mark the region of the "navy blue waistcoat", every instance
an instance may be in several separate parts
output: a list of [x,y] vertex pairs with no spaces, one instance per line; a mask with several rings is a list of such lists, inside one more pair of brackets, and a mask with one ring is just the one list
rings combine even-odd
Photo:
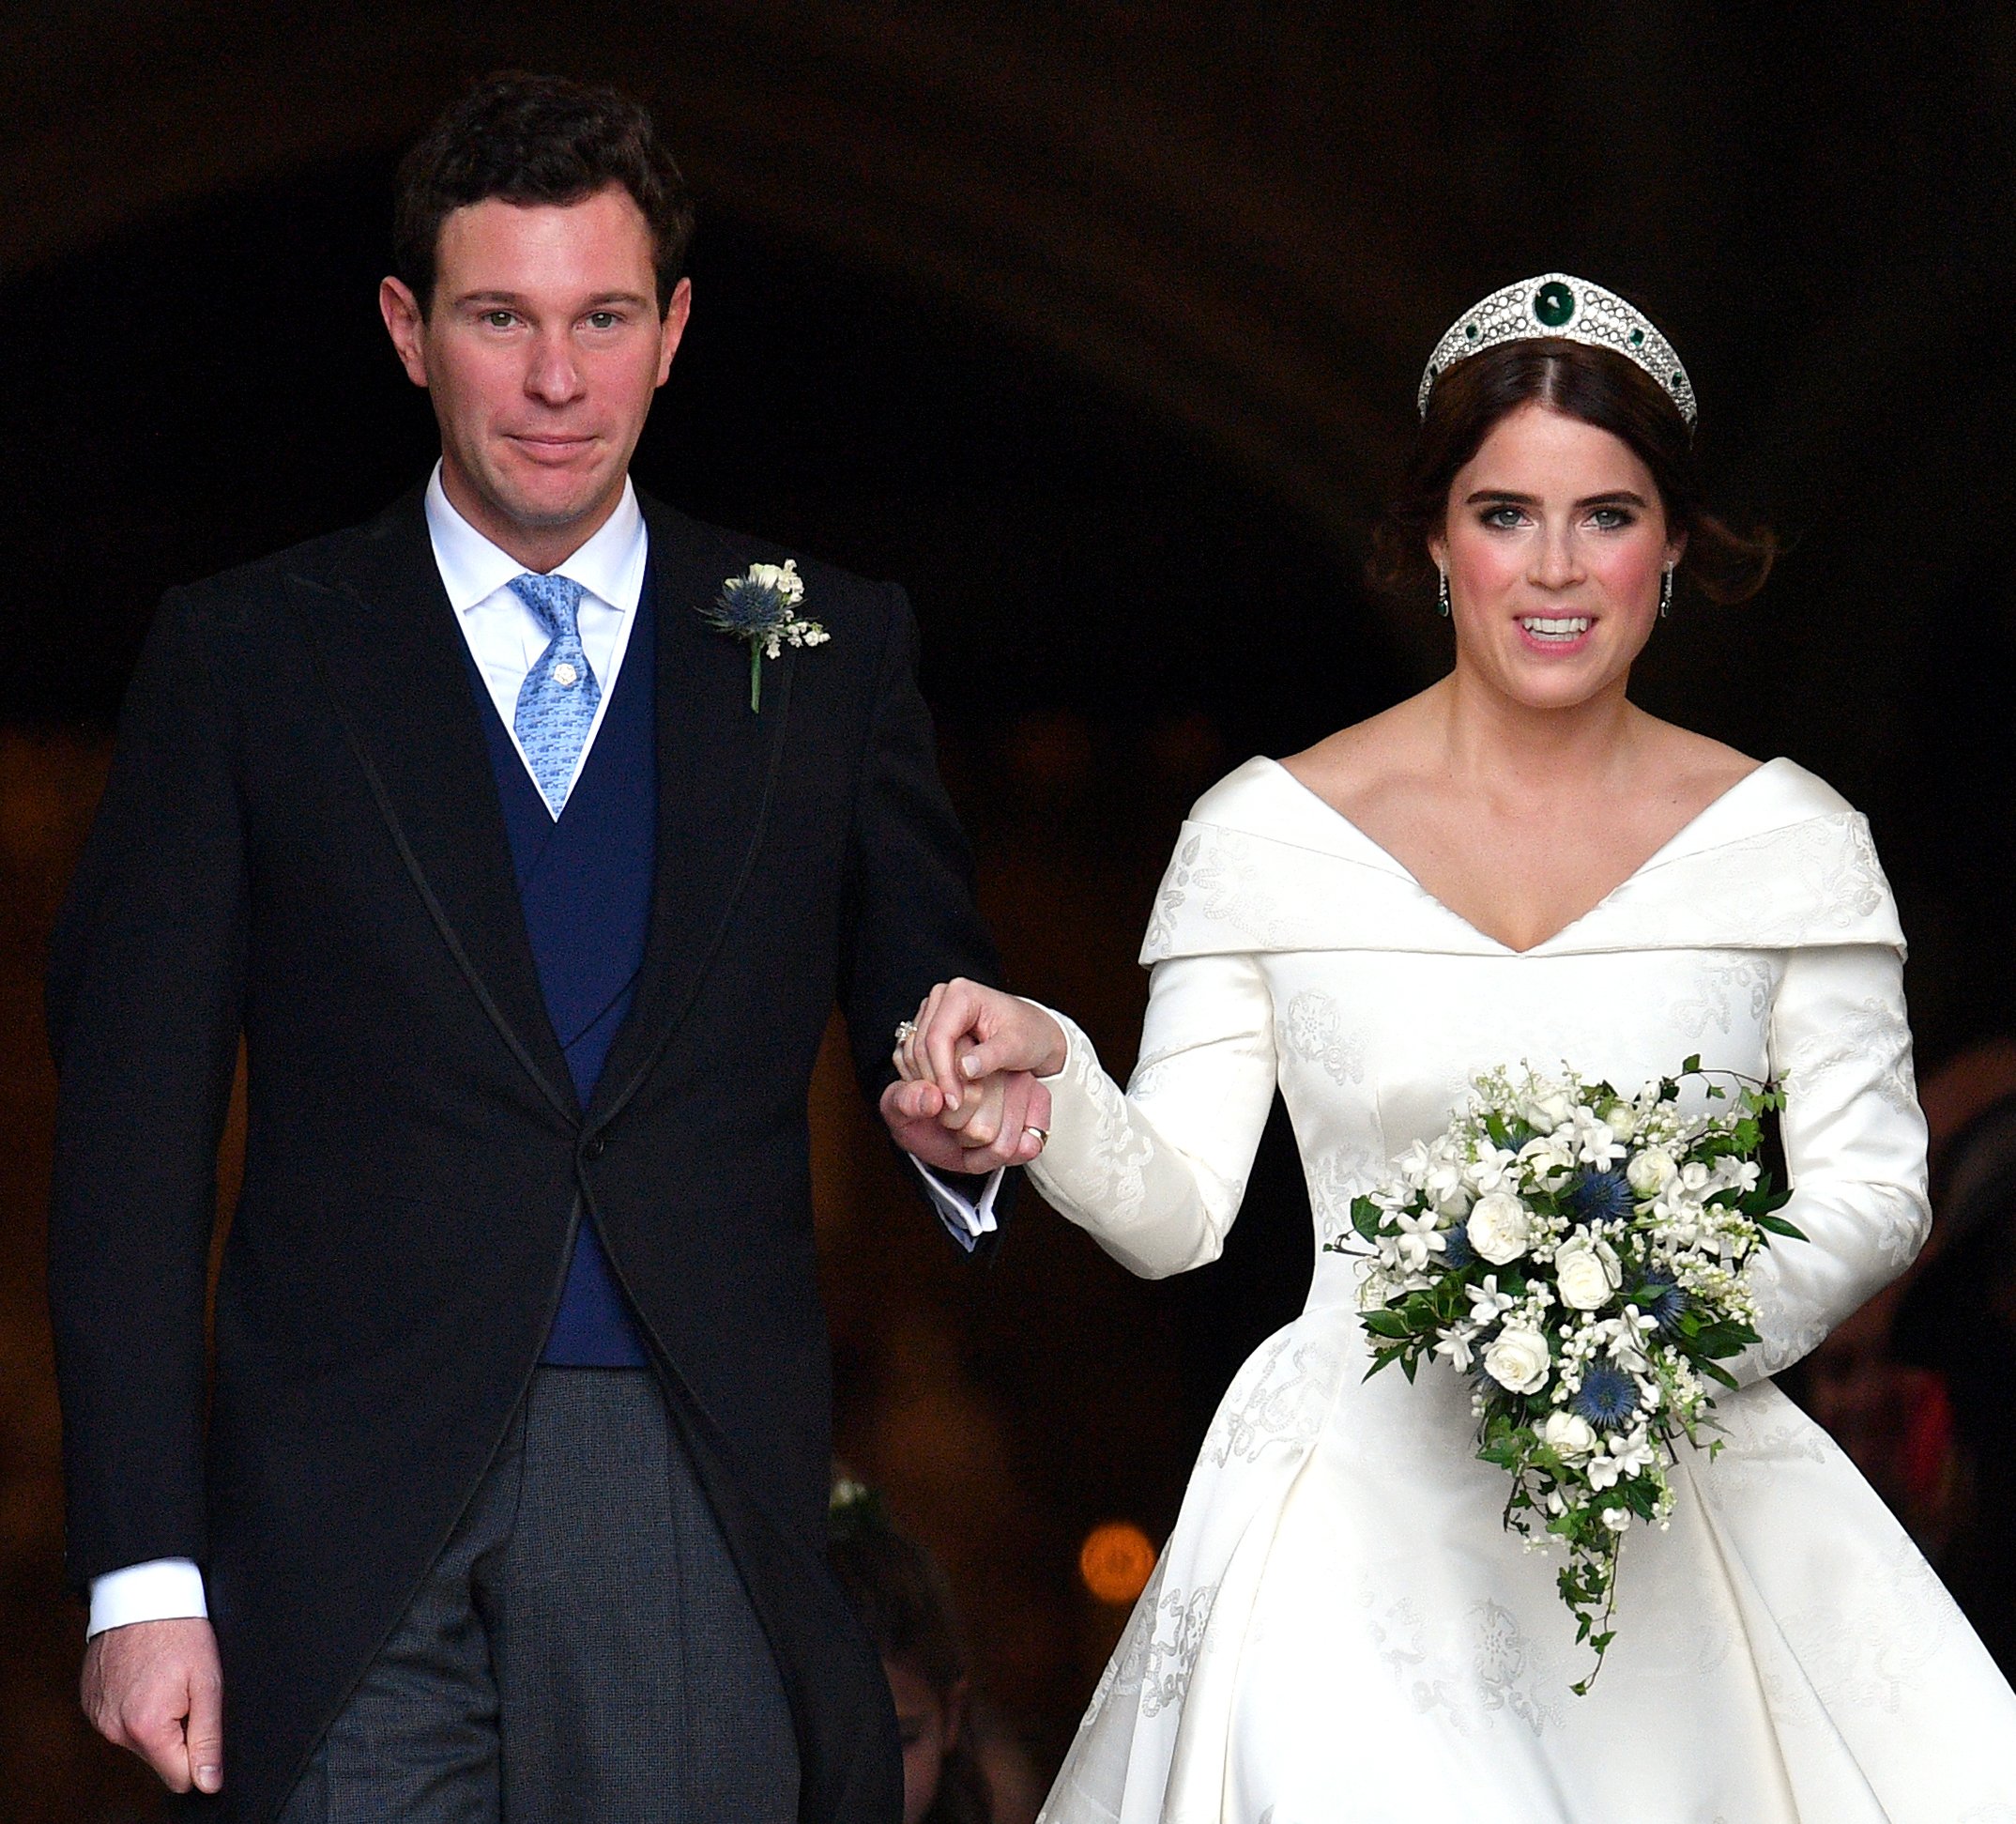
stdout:
[[[525,923],[545,1005],[582,1106],[586,1107],[632,1000],[649,927],[656,834],[655,642],[652,591],[647,579],[617,682],[588,756],[557,820],[551,817],[471,656],[466,667],[486,730]],[[562,1297],[542,1359],[550,1365],[642,1367],[649,1360],[636,1326],[591,1223],[579,1228]]]

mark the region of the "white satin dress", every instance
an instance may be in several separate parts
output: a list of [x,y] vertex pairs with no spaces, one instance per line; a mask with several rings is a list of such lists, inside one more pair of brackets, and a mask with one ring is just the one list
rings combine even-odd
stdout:
[[1235,1213],[1276,1084],[1292,1117],[1321,1243],[1348,1232],[1348,1206],[1408,1144],[1442,1130],[1478,1069],[1525,1061],[1636,1088],[1699,1052],[1706,1065],[1783,1081],[1793,1219],[1811,1239],[1777,1245],[1759,1272],[1765,1338],[1718,1406],[1729,1441],[1716,1461],[1684,1448],[1672,1529],[1633,1528],[1623,1546],[1617,1638],[1590,1697],[1569,1691],[1591,1663],[1554,1588],[1555,1557],[1529,1555],[1503,1530],[1504,1473],[1475,1460],[1467,1388],[1442,1364],[1369,1382],[1352,1259],[1321,1251],[1306,1311],[1246,1361],[1214,1418],[1175,1527],[1042,1814],[1056,1824],[2016,1824],[2016,1697],[1902,1529],[1832,1442],[1764,1377],[1794,1362],[1911,1260],[1926,1234],[1925,1126],[1915,1097],[1897,916],[1864,820],[1817,777],[1781,759],[1748,774],[1589,913],[1527,953],[1510,951],[1443,907],[1394,859],[1271,760],[1251,760],[1196,805],[1161,887],[1141,956],[1154,970],[1139,1063],[1123,1095],[1071,1023],[1047,1148],[1030,1172],[1046,1198],[1134,1272],[1161,1277],[1214,1259]]

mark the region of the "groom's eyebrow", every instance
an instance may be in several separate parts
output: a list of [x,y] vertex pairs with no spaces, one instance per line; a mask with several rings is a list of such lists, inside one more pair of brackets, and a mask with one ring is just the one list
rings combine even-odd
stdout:
[[[500,307],[522,308],[526,301],[524,294],[503,289],[478,289],[459,295],[454,301],[460,307]],[[640,293],[625,290],[612,290],[594,294],[583,302],[581,309],[590,311],[616,305],[645,306],[654,301]]]

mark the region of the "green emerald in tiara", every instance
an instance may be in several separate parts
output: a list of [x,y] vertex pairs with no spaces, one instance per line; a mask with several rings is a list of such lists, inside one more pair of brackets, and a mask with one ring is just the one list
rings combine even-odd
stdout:
[[1552,281],[1541,286],[1535,296],[1533,309],[1535,319],[1548,330],[1557,330],[1566,327],[1574,316],[1576,306],[1575,296],[1566,284]]
[[1486,349],[1518,340],[1557,337],[1590,346],[1609,348],[1646,373],[1672,400],[1690,430],[1696,422],[1696,403],[1692,388],[1675,351],[1658,329],[1627,300],[1601,286],[1565,273],[1552,271],[1499,288],[1456,319],[1437,345],[1417,388],[1417,406],[1425,416],[1431,389],[1454,366]]

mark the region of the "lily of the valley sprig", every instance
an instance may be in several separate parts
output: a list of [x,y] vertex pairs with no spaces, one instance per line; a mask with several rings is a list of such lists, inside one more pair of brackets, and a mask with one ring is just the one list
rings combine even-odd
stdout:
[[804,583],[796,572],[795,559],[781,564],[755,563],[742,575],[726,579],[715,603],[699,609],[705,619],[719,630],[748,644],[750,654],[750,700],[752,713],[759,713],[762,661],[778,657],[784,647],[813,647],[826,642],[830,636],[817,621],[802,618],[799,611],[804,597]]

